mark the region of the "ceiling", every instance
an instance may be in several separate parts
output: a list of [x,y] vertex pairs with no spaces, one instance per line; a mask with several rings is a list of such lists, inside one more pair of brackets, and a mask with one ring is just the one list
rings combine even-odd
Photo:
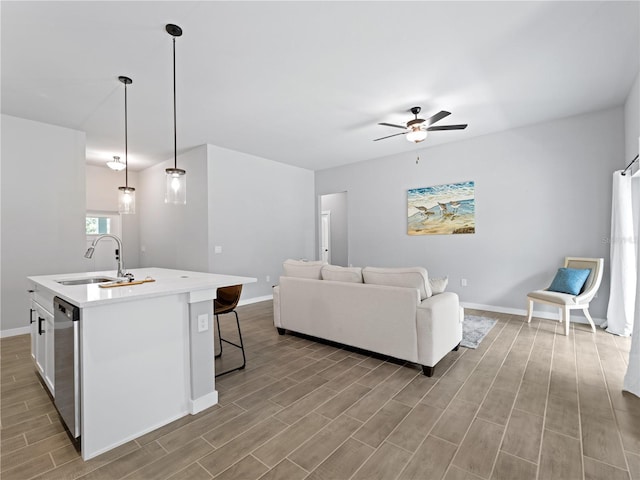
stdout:
[[[176,41],[178,151],[208,143],[313,170],[317,170],[418,149],[623,104],[638,73],[640,58],[640,2],[482,2],[363,2],[245,2],[183,1],[63,2],[1,1],[1,35],[2,113],[85,131],[87,135],[87,162],[102,164],[114,155],[124,156],[124,86],[116,78],[122,74],[134,79],[128,88],[129,164],[135,171],[173,157],[173,134],[171,38],[165,31],[165,23],[179,24],[185,33]],[[469,123],[467,130],[432,132],[424,143],[412,144],[400,136],[377,142],[372,139],[399,132],[377,122],[404,123],[413,117],[407,110],[421,105],[423,118],[445,109],[453,113],[440,124]]]

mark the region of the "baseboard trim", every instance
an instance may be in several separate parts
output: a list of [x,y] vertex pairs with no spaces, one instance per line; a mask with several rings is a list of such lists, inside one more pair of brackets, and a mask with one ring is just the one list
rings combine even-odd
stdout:
[[31,329],[30,325],[26,327],[22,327],[4,330],[0,330],[0,338],[4,338],[22,335],[26,334],[30,334]]
[[240,306],[252,304],[257,303],[264,301],[272,300],[274,295],[270,294],[272,295],[267,295],[259,297],[255,297],[246,299],[242,299],[240,300],[238,305]]
[[[515,315],[526,316],[528,310],[513,308],[467,302],[460,302],[462,307],[467,308]],[[534,309],[533,316],[539,318],[554,320],[559,320],[561,314],[547,311],[538,311]],[[571,322],[577,323],[588,324],[588,320],[575,310],[571,312]],[[593,317],[594,323],[597,325],[601,325],[605,320],[605,319]]]
[[218,394],[217,390],[212,391],[199,398],[194,400],[189,399],[189,412],[192,416],[218,403]]

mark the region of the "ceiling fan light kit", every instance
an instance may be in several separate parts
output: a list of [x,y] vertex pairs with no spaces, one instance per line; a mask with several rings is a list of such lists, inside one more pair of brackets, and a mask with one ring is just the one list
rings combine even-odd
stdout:
[[412,127],[410,131],[406,135],[406,139],[411,142],[418,143],[424,141],[427,137],[427,130],[422,130],[419,126],[417,127]]
[[414,143],[420,143],[426,139],[429,131],[458,130],[466,129],[467,124],[450,125],[442,126],[431,126],[452,113],[445,111],[441,111],[426,119],[417,118],[422,108],[417,106],[410,109],[415,118],[407,122],[405,126],[382,122],[377,125],[399,128],[406,131],[375,139],[377,141],[401,135],[405,135],[407,140]]

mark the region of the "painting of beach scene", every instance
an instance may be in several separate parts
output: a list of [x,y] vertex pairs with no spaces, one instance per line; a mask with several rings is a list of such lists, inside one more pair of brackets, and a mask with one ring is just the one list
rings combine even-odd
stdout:
[[470,234],[475,233],[475,188],[473,180],[459,183],[433,186],[408,190],[408,235],[457,234]]

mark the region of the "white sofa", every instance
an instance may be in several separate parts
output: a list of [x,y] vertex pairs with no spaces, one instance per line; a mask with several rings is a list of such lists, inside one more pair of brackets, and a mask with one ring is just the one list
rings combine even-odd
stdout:
[[274,324],[282,336],[288,330],[332,341],[415,363],[420,364],[425,375],[431,376],[437,363],[449,352],[457,349],[462,337],[463,310],[455,293],[447,292],[433,294],[426,270],[420,267],[392,269],[367,267],[363,269],[338,267],[315,262],[304,262],[288,260],[284,264],[284,273],[278,286],[274,287]]

